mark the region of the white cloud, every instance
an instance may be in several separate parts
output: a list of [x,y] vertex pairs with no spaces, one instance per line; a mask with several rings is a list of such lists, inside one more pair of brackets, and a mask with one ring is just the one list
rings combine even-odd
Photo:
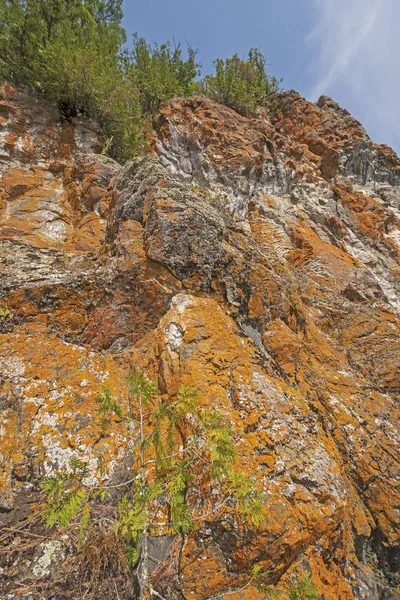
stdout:
[[393,145],[396,149],[400,150],[400,80],[399,73],[400,51],[400,0],[312,0],[317,14],[317,23],[307,40],[315,46],[316,58],[311,68],[314,75],[314,83],[309,93],[310,100],[315,100],[322,94],[330,95],[363,122],[371,136],[375,140]]

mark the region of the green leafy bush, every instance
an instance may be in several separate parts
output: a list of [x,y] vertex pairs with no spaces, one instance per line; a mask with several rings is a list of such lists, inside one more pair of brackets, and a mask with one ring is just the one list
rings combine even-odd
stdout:
[[315,587],[312,583],[311,574],[307,572],[295,582],[291,584],[289,588],[289,600],[316,600],[318,596],[317,591]]
[[246,116],[254,115],[260,107],[273,107],[280,84],[276,78],[267,74],[266,67],[266,59],[258,49],[253,48],[249,52],[247,60],[243,60],[236,54],[226,60],[218,59],[214,62],[215,73],[204,78],[200,85],[200,90],[211,99],[227,106]]
[[113,141],[107,145],[109,153],[117,159],[125,160],[144,150],[146,132],[149,127],[149,118],[162,101],[176,95],[188,95],[194,88],[194,77],[199,73],[194,51],[189,48],[186,60],[179,45],[172,49],[170,44],[152,47],[135,35],[133,49],[130,53],[125,49],[126,33],[121,25],[122,13],[122,0],[0,0],[0,79],[5,79],[37,91],[58,104],[67,119],[82,114],[97,121],[106,139]]
[[0,77],[38,91],[47,98],[57,103],[66,118],[82,114],[97,120],[106,136],[115,138],[114,154],[118,158],[125,158],[130,152],[134,153],[140,144],[141,116],[138,92],[134,89],[125,69],[121,49],[126,40],[126,34],[120,23],[122,17],[121,0],[0,0]]
[[[126,40],[125,30],[119,25],[122,15],[121,0],[0,0],[0,75],[19,84],[34,86],[52,93],[51,82],[56,87],[64,84],[68,76],[68,63],[74,63],[76,57],[86,50],[89,64],[93,62],[93,55],[106,61],[107,68],[118,63],[118,52]],[[51,76],[61,77],[63,73],[65,78],[53,83]]]
[[196,61],[196,51],[189,46],[187,50],[188,55],[187,59],[183,58],[182,51],[180,44],[173,46],[168,42],[160,46],[156,45],[152,47],[142,38],[134,35],[134,47],[130,56],[134,72],[135,82],[140,92],[140,101],[143,114],[154,114],[162,102],[174,96],[190,96],[196,91],[194,80],[200,74],[199,69],[200,65]]
[[134,36],[132,50],[126,48],[126,33],[122,25],[122,0],[0,0],[0,77],[38,92],[59,106],[65,119],[70,119],[81,114],[97,121],[106,141],[105,150],[116,159],[124,161],[145,150],[147,133],[151,130],[152,117],[162,102],[176,96],[188,96],[199,92],[234,109],[244,115],[254,115],[261,106],[272,108],[279,85],[277,80],[267,74],[265,58],[258,49],[250,49],[247,60],[242,60],[236,55],[224,61],[220,59],[215,61],[215,73],[206,77],[200,82],[195,80],[200,74],[196,51],[189,46],[185,54],[179,44],[166,43],[152,46],[138,35]]
[[[87,463],[75,458],[70,461],[68,470],[54,474],[43,481],[42,489],[47,499],[42,516],[50,528],[57,524],[77,530],[78,548],[88,543],[87,531],[96,529],[103,516],[101,509],[109,510],[112,490],[121,489],[125,492],[117,502],[117,512],[111,520],[118,539],[125,547],[128,565],[135,566],[143,597],[149,585],[149,568],[148,537],[190,532],[207,522],[210,515],[233,519],[249,529],[260,527],[264,517],[262,494],[258,491],[252,478],[235,471],[236,454],[230,425],[219,411],[204,410],[199,403],[199,397],[193,388],[181,387],[175,400],[162,399],[154,383],[148,380],[143,372],[135,370],[128,376],[129,408],[125,412],[113,396],[109,388],[103,388],[97,399],[103,435],[111,435],[115,417],[129,428],[131,443],[129,450],[129,461],[132,465],[130,474],[123,483],[106,486],[93,485],[92,481],[99,479],[105,475],[104,461],[100,456],[97,469],[91,471]],[[208,507],[202,512],[193,500],[194,491],[199,489],[208,490]],[[261,583],[264,577],[259,576],[253,580]],[[211,492],[216,489],[220,491],[216,498]],[[118,541],[113,537],[113,548]]]

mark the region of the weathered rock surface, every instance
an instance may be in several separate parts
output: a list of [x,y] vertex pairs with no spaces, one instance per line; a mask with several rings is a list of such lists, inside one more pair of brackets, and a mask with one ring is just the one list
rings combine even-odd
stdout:
[[[218,406],[232,422],[243,468],[257,479],[267,499],[263,529],[248,536],[214,522],[190,539],[179,558],[185,597],[201,600],[246,584],[252,563],[261,563],[284,596],[288,580],[300,569],[309,569],[321,598],[343,600],[399,598],[399,446],[398,427],[400,382],[400,161],[390,148],[373,144],[360,124],[334,102],[324,96],[315,106],[291,91],[282,95],[276,116],[247,119],[204,98],[176,99],[163,106],[155,121],[154,156],[136,159],[123,167],[99,154],[99,135],[84,123],[61,123],[56,110],[5,85],[0,89],[0,262],[1,426],[0,518],[7,528],[5,540],[37,499],[38,482],[46,474],[64,467],[73,453],[93,462],[100,453],[108,455],[112,480],[123,478],[125,450],[130,434],[121,423],[116,437],[103,437],[94,402],[102,384],[108,383],[123,404],[125,400],[124,376],[132,364],[139,364],[158,384],[162,393],[173,397],[181,383],[196,385],[206,406]],[[43,598],[47,574],[38,571],[47,542],[64,552],[60,535],[40,532],[51,541],[40,539],[30,568],[24,557],[5,551],[0,582],[2,597],[41,582]],[[263,598],[253,587],[231,598]],[[200,552],[202,569],[193,560]]]

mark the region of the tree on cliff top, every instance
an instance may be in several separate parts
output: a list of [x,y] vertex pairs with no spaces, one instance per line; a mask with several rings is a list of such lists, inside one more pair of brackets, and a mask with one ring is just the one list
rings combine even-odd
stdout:
[[214,64],[216,72],[205,77],[203,81],[196,81],[200,74],[196,51],[188,46],[186,56],[179,45],[168,43],[152,46],[138,36],[134,36],[132,51],[126,48],[126,32],[122,25],[122,0],[0,0],[0,78],[26,86],[58,104],[65,119],[71,119],[81,114],[96,121],[106,139],[105,150],[116,159],[124,161],[145,150],[147,134],[151,129],[152,117],[162,102],[176,96],[188,96],[199,93],[228,106],[244,115],[255,115],[260,107],[273,107],[279,85],[277,80],[267,74],[265,58],[258,49],[251,49],[246,60],[241,60],[237,54],[225,60],[217,59]]
[[109,60],[116,57],[118,50],[126,40],[125,30],[121,27],[122,11],[122,0],[0,0],[0,74],[18,84],[30,85],[40,87],[48,82],[47,77],[52,69],[51,58],[55,59],[54,52],[57,48],[63,47],[66,56],[57,55],[61,62],[60,69],[63,67],[62,63],[69,53],[73,54],[79,49],[95,50]]
[[249,52],[247,59],[243,60],[236,54],[224,60],[220,59],[214,60],[215,73],[205,77],[201,85],[205,95],[216,101],[229,107],[246,116],[254,115],[259,107],[273,107],[279,87],[279,82],[275,77],[268,75],[266,68],[266,59],[258,49],[252,48]]
[[[129,408],[126,414],[107,388],[103,389],[97,400],[101,416],[104,435],[113,435],[112,425],[116,418],[131,430],[132,445],[129,451],[131,474],[124,483],[105,487],[88,484],[87,477],[102,474],[90,472],[87,464],[75,459],[71,464],[68,472],[58,473],[44,480],[43,489],[48,499],[44,514],[48,525],[76,526],[79,531],[79,543],[90,544],[91,529],[104,520],[105,515],[99,512],[99,505],[106,506],[110,499],[109,492],[118,488],[126,491],[119,499],[117,511],[113,524],[117,537],[125,548],[129,564],[136,569],[140,598],[160,597],[160,593],[152,587],[149,569],[149,536],[186,534],[217,518],[236,521],[246,528],[257,528],[263,520],[263,500],[252,479],[237,471],[235,449],[230,426],[219,411],[206,410],[200,406],[198,395],[193,388],[181,387],[175,399],[162,399],[154,383],[148,380],[142,372],[135,370],[128,377]],[[250,580],[256,584],[262,585],[264,574],[257,568]]]
[[122,25],[122,0],[0,0],[0,77],[39,92],[58,105],[67,119],[81,114],[96,120],[108,141],[107,147],[115,158],[125,160],[142,151],[145,146],[145,136],[150,127],[151,116],[161,102],[175,95],[191,94],[191,85],[198,73],[198,66],[195,59],[196,53],[189,48],[186,60],[179,45],[172,48],[170,44],[152,47],[141,38],[135,36],[132,52],[125,49],[126,33]]

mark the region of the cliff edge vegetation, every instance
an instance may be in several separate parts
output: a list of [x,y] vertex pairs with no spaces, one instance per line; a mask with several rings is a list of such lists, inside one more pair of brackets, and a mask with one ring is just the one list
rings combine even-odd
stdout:
[[231,59],[215,61],[215,73],[200,80],[200,65],[197,60],[198,53],[188,45],[185,53],[179,44],[167,42],[159,46],[150,44],[136,34],[128,48],[126,31],[122,26],[122,0],[73,0],[69,1],[35,0],[0,0],[0,80],[6,80],[39,93],[59,106],[64,117],[68,119],[79,114],[95,120],[105,136],[104,150],[114,158],[125,161],[146,149],[146,138],[151,135],[151,120],[162,102],[177,96],[190,96],[200,92],[249,116],[260,108],[272,104],[278,88],[278,81],[266,73],[266,60],[258,50],[252,49],[245,61],[234,55]]

